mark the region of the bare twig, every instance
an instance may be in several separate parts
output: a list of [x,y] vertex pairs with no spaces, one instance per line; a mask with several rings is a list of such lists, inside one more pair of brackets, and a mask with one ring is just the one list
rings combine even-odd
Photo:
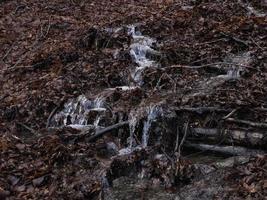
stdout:
[[188,112],[195,112],[199,114],[207,113],[216,112],[220,112],[224,113],[225,112],[229,112],[229,110],[228,109],[224,109],[215,107],[199,107],[193,108],[183,107],[179,107],[174,109],[176,110],[174,111],[181,112],[185,111]]
[[164,72],[160,77],[154,89],[155,90],[159,87],[161,80],[165,74]]
[[37,131],[26,125],[20,122],[16,122],[17,124],[23,127],[29,131],[31,132],[29,133],[32,133],[34,135],[39,135]]
[[60,107],[61,107],[62,103],[61,103],[53,109],[49,116],[47,120],[46,127],[47,128],[50,126],[51,120]]
[[233,110],[228,114],[222,118],[224,120],[231,117],[234,113],[235,114],[238,109],[235,109]]
[[8,50],[4,56],[3,56],[2,61],[2,63],[9,54],[12,50],[14,45],[14,42],[12,45]]
[[178,149],[179,143],[179,126],[177,126],[177,129],[176,134],[177,134],[176,138],[176,142],[174,151],[175,153]]
[[51,27],[51,17],[50,15],[48,22],[48,26],[44,34],[43,31],[43,27],[41,27],[41,38],[44,39],[45,39],[49,32]]
[[175,176],[177,176],[180,171],[180,163],[181,153],[181,149],[184,143],[187,136],[189,123],[188,121],[185,126],[185,129],[183,137],[180,144],[179,145],[177,154],[176,159],[176,165],[179,165],[177,166],[176,167],[175,172]]
[[220,34],[233,40],[246,46],[249,47],[248,42],[240,39],[231,35],[230,35],[226,33],[220,32]]
[[181,149],[184,143],[187,136],[189,123],[188,121],[185,126],[185,129],[183,137],[180,144],[179,143],[178,152],[178,157],[180,157]]

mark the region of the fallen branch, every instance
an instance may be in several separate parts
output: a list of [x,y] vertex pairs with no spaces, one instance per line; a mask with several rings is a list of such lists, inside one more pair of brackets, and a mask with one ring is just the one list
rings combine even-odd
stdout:
[[267,123],[261,123],[253,122],[245,120],[240,120],[232,118],[229,118],[224,121],[231,122],[241,124],[250,126],[259,128],[263,128],[267,129]]
[[93,142],[94,141],[100,137],[101,137],[105,134],[110,132],[111,131],[119,128],[129,124],[129,122],[127,121],[123,121],[125,122],[121,122],[110,126],[96,131],[96,132],[93,136],[89,137],[87,141],[89,142]]
[[246,47],[250,47],[249,46],[248,42],[240,39],[236,37],[226,33],[222,32],[220,32],[221,35],[230,39],[237,42],[238,43],[240,43],[246,46]]
[[214,140],[223,138],[226,143],[233,144],[231,143],[238,144],[242,144],[248,146],[253,146],[258,148],[261,147],[265,147],[267,143],[267,134],[262,133],[258,132],[245,131],[241,130],[236,130],[216,129],[196,128],[193,129],[191,129],[191,133],[192,131],[194,135],[201,136],[205,136],[210,138],[208,139]]
[[265,151],[250,149],[242,147],[234,146],[225,146],[211,145],[199,143],[192,143],[188,142],[184,145],[189,148],[194,148],[203,151],[211,151],[228,155],[235,155],[240,156],[245,155],[243,156],[263,154],[267,153]]
[[175,111],[180,112],[184,111],[189,112],[194,112],[200,114],[206,113],[217,112],[229,112],[229,109],[223,109],[215,107],[201,107],[193,108],[181,107],[179,108],[175,108]]
[[187,65],[174,65],[167,67],[161,69],[165,69],[163,70],[170,68],[192,69],[195,69],[208,68],[206,67],[218,70],[223,70],[228,71],[224,68],[219,66],[220,65],[224,65],[237,66],[241,67],[250,68],[250,67],[245,65],[233,62],[213,62],[215,63],[211,63],[200,65],[194,65],[196,66],[192,65],[193,66]]

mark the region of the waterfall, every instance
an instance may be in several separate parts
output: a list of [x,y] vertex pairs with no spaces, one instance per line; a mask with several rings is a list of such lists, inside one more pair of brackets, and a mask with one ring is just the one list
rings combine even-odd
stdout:
[[148,58],[148,54],[160,54],[152,48],[152,47],[155,42],[156,41],[148,37],[142,35],[141,32],[136,30],[136,26],[132,25],[128,27],[129,29],[128,34],[132,36],[133,40],[132,44],[130,46],[130,54],[133,60],[138,66],[131,72],[131,76],[135,83],[136,84],[140,86],[144,83],[143,82],[142,74],[145,69],[149,67],[157,67],[157,63],[154,61]]
[[88,122],[88,114],[93,111],[98,113],[95,119],[93,119],[93,124],[90,124],[97,127],[101,118],[101,112],[103,112],[107,109],[104,106],[104,99],[101,97],[97,97],[97,98],[93,100],[89,100],[83,95],[79,95],[76,99],[72,99],[65,103],[64,108],[63,110],[55,115],[52,120],[52,125],[55,126],[67,126],[67,125],[75,127],[78,125],[79,126],[84,126],[89,125]]
[[147,147],[149,138],[149,131],[152,123],[162,112],[161,108],[157,107],[159,106],[154,105],[153,106],[149,106],[146,111],[147,111],[147,119],[144,124],[142,135],[142,147]]

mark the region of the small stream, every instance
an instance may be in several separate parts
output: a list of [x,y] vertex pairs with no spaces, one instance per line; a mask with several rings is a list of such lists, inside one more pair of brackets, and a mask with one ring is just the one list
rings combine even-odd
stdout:
[[[53,118],[51,123],[53,127],[57,127],[70,126],[77,129],[82,129],[87,126],[98,128],[103,128],[101,121],[109,110],[106,106],[106,99],[100,95],[94,99],[89,100],[85,95],[81,95],[75,99],[72,99],[65,103],[63,110],[57,113]],[[127,144],[122,145],[120,149],[113,143],[112,144],[117,152],[117,157],[131,154],[133,151],[148,148],[151,135],[151,125],[160,117],[164,118],[164,111],[162,107],[159,103],[149,103],[146,105],[132,110],[128,113],[129,129],[129,135],[127,139]],[[161,54],[153,48],[156,42],[155,40],[142,34],[135,25],[127,26],[128,34],[133,39],[128,49],[134,65],[128,67],[131,68],[130,78],[128,85],[114,88],[108,88],[105,90],[114,91],[118,89],[122,92],[126,92],[138,88],[142,88],[144,83],[143,76],[144,71],[148,68],[156,68],[160,66],[157,62],[152,59],[150,55],[157,55]],[[212,92],[214,88],[224,83],[225,81],[239,79],[242,75],[242,65],[248,65],[251,59],[248,52],[237,56],[228,57],[225,62],[234,63],[239,63],[236,65],[228,66],[227,73],[212,77],[196,82],[197,92],[188,94],[186,96],[194,96],[202,94],[206,94]],[[149,181],[142,178],[133,179],[123,178],[116,182],[116,179],[112,190],[105,195],[111,195],[107,199],[116,199],[111,196],[118,192],[125,196],[125,192],[130,191],[127,195],[131,199],[137,199],[136,195],[139,197],[141,194],[135,194],[136,188],[131,191],[131,185],[138,186],[139,183],[150,185]],[[149,199],[159,199],[162,195],[162,199],[168,199],[173,196],[165,191],[164,188],[158,187],[156,188],[150,188],[146,195],[148,194],[152,197]],[[109,185],[104,175],[102,178],[103,187],[108,188]],[[141,140],[137,141],[138,134],[140,139],[140,133],[141,135]],[[124,192],[121,191],[121,187],[123,187]],[[115,196],[120,196],[120,194],[115,194]],[[104,189],[107,191],[110,189]]]

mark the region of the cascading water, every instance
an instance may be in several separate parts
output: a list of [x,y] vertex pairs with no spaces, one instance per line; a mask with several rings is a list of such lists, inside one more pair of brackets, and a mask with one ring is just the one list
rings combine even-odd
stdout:
[[136,30],[136,26],[133,25],[128,27],[129,29],[128,34],[132,36],[133,40],[133,42],[130,46],[130,54],[133,60],[138,66],[131,72],[131,76],[134,81],[134,84],[141,86],[143,83],[142,74],[145,69],[149,67],[157,67],[158,65],[156,62],[148,58],[148,54],[160,54],[152,48],[152,47],[155,42],[156,41],[148,37],[142,35],[141,32]]
[[[130,135],[128,139],[128,147],[124,148],[119,151],[119,155],[123,155],[131,153],[134,149],[146,148],[148,146],[149,134],[150,129],[153,121],[159,116],[162,115],[162,109],[160,106],[156,105],[153,105],[146,107],[130,113],[129,118],[129,123]],[[144,123],[143,129],[142,132],[142,141],[141,145],[136,145],[136,143],[134,137],[135,132],[137,127],[140,115],[145,115],[146,119]],[[143,114],[140,114],[141,111],[143,113]],[[145,113],[144,113],[143,112],[145,111]]]
[[153,105],[153,106],[148,107],[147,112],[147,119],[144,124],[142,135],[142,147],[147,147],[149,138],[149,131],[152,123],[162,112],[161,108],[157,106]]
[[[103,98],[99,97],[92,101],[87,99],[83,94],[76,99],[73,99],[66,103],[63,110],[55,115],[53,119],[53,126],[71,126],[76,128],[91,125],[98,129],[100,121],[103,117],[103,114],[106,110]],[[143,85],[143,78],[142,74],[145,69],[151,67],[158,67],[158,63],[150,58],[151,55],[159,55],[159,52],[153,49],[153,47],[155,40],[149,37],[142,35],[135,25],[131,25],[127,27],[128,33],[132,38],[132,43],[129,48],[130,54],[133,60],[137,66],[132,70],[131,75],[131,80],[129,86],[121,86],[114,88],[109,88],[109,90],[116,90],[116,89],[124,91],[133,90]],[[131,112],[129,116],[129,123],[130,135],[127,142],[128,147],[120,150],[119,154],[124,154],[131,153],[134,148],[143,148],[147,147],[149,138],[149,131],[152,123],[160,113],[160,108],[154,105],[146,108],[141,107],[138,112]],[[140,114],[144,117],[144,110],[146,119],[144,123],[142,134],[142,145],[137,145],[134,136],[139,119],[138,118]],[[107,31],[119,31],[122,29],[110,30],[108,29]]]
[[[104,102],[103,98],[99,97],[92,101],[88,100],[84,95],[80,95],[77,99],[72,99],[67,102],[64,106],[64,109],[60,112],[56,114],[52,120],[53,127],[54,126],[68,126],[76,127],[89,125],[93,125],[97,127],[101,118],[101,112],[105,112],[106,108],[104,106]],[[88,114],[93,111],[98,113],[95,119],[91,119],[95,122],[89,124],[88,119]]]
[[130,112],[129,117],[129,128],[130,132],[128,140],[127,138],[128,147],[124,148],[119,151],[119,155],[123,155],[131,153],[133,149],[136,144],[134,137],[135,132],[136,128],[137,125],[139,120],[138,117],[137,113],[135,112]]

